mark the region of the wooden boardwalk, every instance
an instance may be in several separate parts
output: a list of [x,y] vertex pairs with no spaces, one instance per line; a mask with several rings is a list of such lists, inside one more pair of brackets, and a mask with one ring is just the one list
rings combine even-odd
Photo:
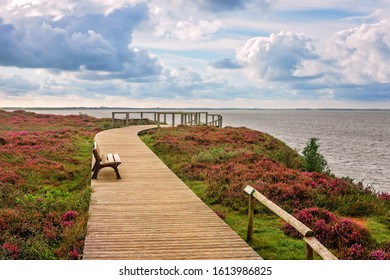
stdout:
[[126,259],[131,260],[204,259],[262,259],[246,243],[190,190],[138,137],[137,132],[153,126],[132,126],[123,128],[104,131],[98,134],[95,139],[98,143],[102,153],[109,152],[119,153],[122,163],[119,168],[122,179],[118,181],[112,168],[101,169],[97,180],[92,180],[92,194],[89,212],[88,228],[83,255],[83,259]]

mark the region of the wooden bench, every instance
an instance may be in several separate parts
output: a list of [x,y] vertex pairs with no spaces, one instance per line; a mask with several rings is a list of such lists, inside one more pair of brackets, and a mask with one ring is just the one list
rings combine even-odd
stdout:
[[94,172],[92,176],[92,179],[97,179],[97,176],[99,172],[102,168],[108,167],[112,167],[115,171],[117,178],[117,179],[121,179],[118,169],[118,165],[122,164],[121,163],[119,155],[110,153],[106,154],[101,154],[98,146],[96,142],[94,143],[93,154],[95,159],[95,163],[92,169]]

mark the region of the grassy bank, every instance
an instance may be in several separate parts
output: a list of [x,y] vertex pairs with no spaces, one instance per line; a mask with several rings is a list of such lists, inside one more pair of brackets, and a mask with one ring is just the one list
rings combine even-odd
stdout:
[[[237,232],[244,238],[246,229],[247,197],[242,190],[248,183],[314,230],[317,238],[337,256],[342,259],[390,259],[390,196],[386,193],[379,194],[361,184],[355,184],[348,178],[338,178],[328,173],[308,172],[303,169],[304,163],[300,155],[280,141],[266,134],[244,128],[180,127],[150,131],[141,137],[147,145],[221,217]],[[304,259],[304,242],[297,238],[297,233],[264,208],[257,206],[254,239],[251,245],[266,259]]]
[[0,110],[0,259],[78,259],[82,253],[85,234],[90,194],[90,175],[91,151],[94,134],[110,125],[107,121],[85,116],[68,116],[44,115],[21,111],[8,112]]

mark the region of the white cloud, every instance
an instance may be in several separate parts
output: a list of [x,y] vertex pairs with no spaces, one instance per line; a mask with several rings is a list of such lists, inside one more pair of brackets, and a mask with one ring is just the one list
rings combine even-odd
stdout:
[[386,19],[374,24],[365,24],[338,32],[329,38],[327,47],[318,47],[317,41],[303,34],[297,34],[290,32],[281,32],[265,37],[257,37],[249,39],[243,46],[237,49],[236,60],[242,65],[248,77],[264,88],[273,88],[275,91],[285,89],[291,93],[296,92],[295,96],[318,97],[329,97],[337,99],[376,100],[386,100],[390,99],[390,44],[390,19]]
[[176,26],[176,30],[173,32],[173,36],[179,40],[188,41],[200,41],[208,38],[214,33],[218,31],[223,25],[222,21],[217,20],[211,21],[213,22],[202,20],[194,23],[191,19],[190,21],[182,21],[178,22]]
[[[221,20],[217,20],[211,21],[203,20],[195,21],[192,19],[184,21],[179,21],[174,27],[170,26],[164,26],[160,25],[156,27],[156,32],[158,36],[181,41],[188,41],[193,42],[206,40],[211,38],[212,34],[216,33],[219,30],[224,26]],[[170,30],[173,29],[173,31]]]
[[258,37],[250,39],[241,47],[237,50],[236,57],[237,61],[244,65],[249,77],[255,80],[274,81],[279,81],[294,79],[294,72],[303,60],[313,60],[317,58],[317,55],[314,46],[314,40],[302,34],[295,34],[291,32],[286,32],[282,31],[276,34],[272,33],[269,37]]
[[390,83],[390,18],[381,21],[375,24],[362,24],[361,26],[338,32],[332,37],[326,54],[325,59],[331,61],[333,68],[332,70],[338,73],[343,79],[343,83],[350,84],[363,85],[373,83]]

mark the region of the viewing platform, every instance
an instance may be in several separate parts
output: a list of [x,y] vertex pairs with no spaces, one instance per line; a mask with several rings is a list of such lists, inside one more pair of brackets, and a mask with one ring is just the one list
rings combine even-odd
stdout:
[[[140,126],[131,126],[104,131],[97,134],[95,140],[99,145],[101,153],[116,153],[120,155],[121,163],[119,170],[122,179],[117,179],[115,173],[111,168],[103,169],[99,172],[96,180],[92,180],[92,191],[87,234],[84,248],[83,259],[170,260],[225,259],[262,259],[257,253],[203,202],[139,139],[138,132],[155,127],[157,125],[142,125]],[[200,123],[204,116],[173,113],[167,113],[157,112],[156,120],[172,117],[176,125],[176,117]],[[125,121],[130,119],[130,113],[126,116]]]
[[222,116],[218,114],[211,114],[207,112],[203,112],[163,111],[125,111],[121,112],[112,112],[112,127],[120,127],[132,125],[139,125],[156,124],[158,127],[162,124],[166,125],[168,124],[173,126],[182,125],[186,125],[190,126],[197,125],[203,125],[214,126],[222,128]]

